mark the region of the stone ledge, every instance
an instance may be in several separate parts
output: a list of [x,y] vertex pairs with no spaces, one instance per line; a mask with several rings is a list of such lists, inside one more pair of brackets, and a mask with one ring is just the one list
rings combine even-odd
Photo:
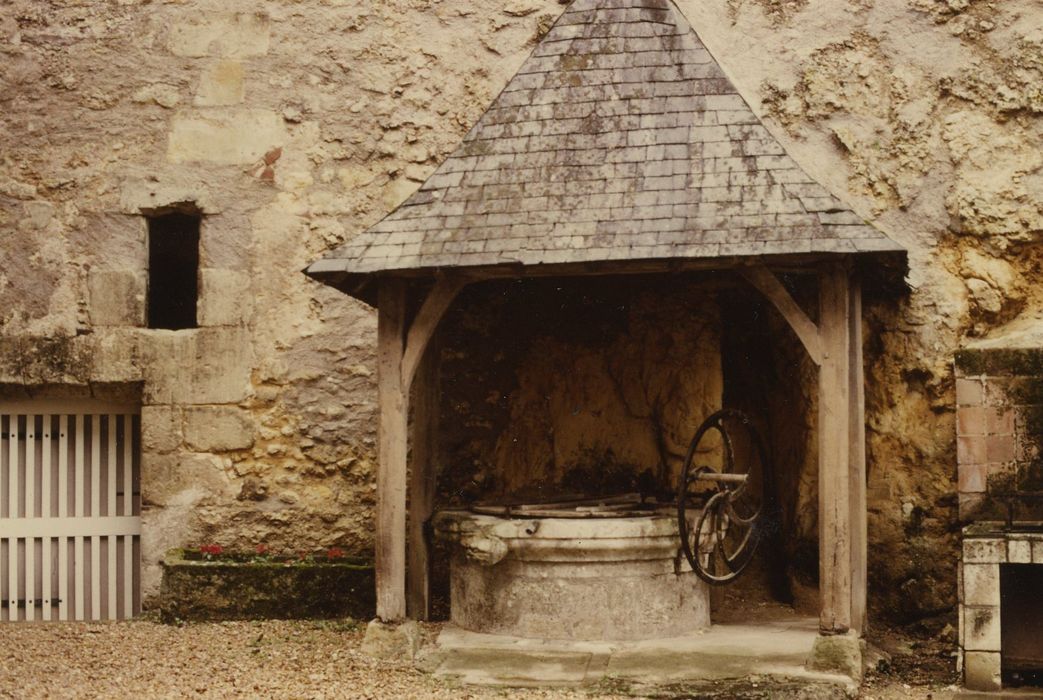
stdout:
[[959,377],[996,376],[1036,376],[1043,375],[1043,349],[1035,348],[964,348],[955,353],[955,365]]
[[181,550],[174,550],[162,561],[163,575],[158,608],[164,621],[184,620],[209,621],[250,619],[371,618],[375,610],[374,570],[372,564],[351,559],[342,562],[212,561],[191,561],[184,559]]

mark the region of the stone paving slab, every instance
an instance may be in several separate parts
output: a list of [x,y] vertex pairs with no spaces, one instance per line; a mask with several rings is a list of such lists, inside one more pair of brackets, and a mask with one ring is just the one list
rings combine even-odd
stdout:
[[803,666],[817,635],[817,623],[810,618],[754,625],[716,625],[706,632],[673,639],[629,642],[576,642],[561,640],[531,639],[473,633],[446,624],[436,642],[435,675],[456,677],[467,683],[481,685],[523,686],[556,685],[585,685],[612,678],[637,680],[644,684],[667,684],[683,681],[712,680],[761,676],[781,677],[837,684],[850,689],[853,681],[843,676],[808,671]]
[[450,650],[436,671],[436,675],[457,677],[463,683],[478,685],[528,686],[581,685],[587,681],[592,654],[585,652],[550,652],[531,650],[520,653],[507,652],[501,649],[460,649]]

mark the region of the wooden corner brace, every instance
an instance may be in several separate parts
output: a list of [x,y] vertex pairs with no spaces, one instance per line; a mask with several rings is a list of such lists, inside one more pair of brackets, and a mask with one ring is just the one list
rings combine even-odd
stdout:
[[823,344],[819,328],[800,307],[774,273],[762,264],[741,268],[740,272],[745,279],[768,299],[778,310],[796,334],[815,365],[821,367],[823,360]]
[[408,392],[412,385],[424,354],[439,323],[462,288],[467,284],[467,280],[462,278],[441,278],[436,283],[424,301],[409,329],[401,364],[401,373],[404,390]]

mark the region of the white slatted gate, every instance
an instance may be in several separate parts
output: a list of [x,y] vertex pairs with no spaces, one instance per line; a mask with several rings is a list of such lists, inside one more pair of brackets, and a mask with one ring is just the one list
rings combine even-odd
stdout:
[[0,621],[69,620],[109,620],[130,618],[140,611],[140,487],[139,446],[140,421],[138,408],[95,403],[38,401],[0,404]]

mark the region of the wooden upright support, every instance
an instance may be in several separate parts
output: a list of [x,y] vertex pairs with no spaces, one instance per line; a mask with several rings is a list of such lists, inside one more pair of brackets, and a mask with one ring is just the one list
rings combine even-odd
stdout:
[[861,342],[861,289],[848,267],[839,264],[828,267],[821,278],[820,299],[820,330],[823,352],[819,384],[819,490],[821,629],[824,633],[843,633],[850,629],[863,632],[866,603],[866,518],[864,420],[864,385]]
[[405,347],[406,286],[402,280],[390,279],[381,282],[378,304],[378,392],[380,409],[379,432],[379,467],[377,471],[377,491],[375,559],[376,575],[377,617],[386,622],[398,621],[406,617],[405,575],[406,567],[406,510],[407,490],[408,388],[402,382],[401,363]]
[[[434,500],[434,433],[437,416],[437,358],[427,351],[439,322],[464,284],[462,280],[440,279],[426,297],[412,322],[407,321],[407,287],[403,280],[390,278],[381,281],[378,300],[379,438],[379,466],[377,476],[377,526],[375,552],[377,603],[377,617],[386,622],[402,621],[408,614],[419,619],[427,619],[429,605],[428,546],[425,531]],[[407,533],[407,491],[410,393],[416,383],[416,404],[414,414],[414,468],[410,479],[409,528]],[[407,609],[407,550],[409,557],[409,604]]]
[[805,314],[773,272],[760,264],[741,269],[742,276],[773,304],[797,335],[814,363],[819,366],[819,506],[821,629],[826,634],[841,633],[853,628],[861,634],[865,626],[867,585],[865,427],[861,289],[858,280],[845,263],[828,266],[821,275],[819,321],[817,325]]
[[430,548],[428,524],[433,513],[436,489],[436,457],[440,401],[439,348],[436,340],[424,355],[415,377],[412,396],[413,432],[409,489],[408,532],[407,611],[410,618],[420,620],[430,620]]
[[865,418],[865,384],[863,354],[862,311],[862,296],[861,283],[857,276],[852,276],[850,286],[850,381],[851,385],[850,418],[850,513],[852,525],[851,556],[852,585],[851,600],[851,626],[861,634],[866,630],[867,600],[867,484]]

